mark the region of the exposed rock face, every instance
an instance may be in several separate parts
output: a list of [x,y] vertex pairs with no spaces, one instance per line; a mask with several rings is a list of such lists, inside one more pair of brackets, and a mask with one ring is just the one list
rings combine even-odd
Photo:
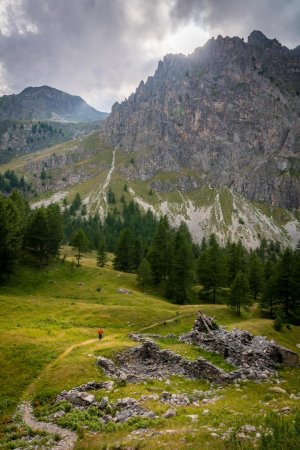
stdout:
[[296,367],[299,363],[299,359],[298,354],[286,348],[279,345],[273,341],[268,341],[265,337],[253,335],[247,331],[236,329],[230,332],[217,325],[212,318],[200,313],[190,333],[181,336],[179,340],[199,345],[204,350],[211,350],[220,353],[226,359],[238,367],[245,368],[249,367],[257,369],[269,368],[273,368],[281,364],[285,366]]
[[[120,104],[116,103],[103,128],[103,133],[107,142],[125,151],[136,151],[135,165],[126,169],[127,178],[148,180],[158,172],[180,172],[182,168],[191,168],[203,184],[209,184],[217,188],[225,186],[241,193],[249,199],[266,202],[272,205],[293,209],[300,208],[300,58],[298,49],[290,50],[280,44],[276,39],[270,40],[257,30],[250,35],[247,43],[238,37],[210,39],[202,48],[196,49],[192,55],[167,55],[159,64],[154,76],[149,77],[146,83],[141,82],[135,93]],[[195,182],[190,182],[186,189],[193,189]],[[153,186],[160,190],[162,186]]]
[[28,87],[18,94],[0,96],[0,119],[37,120],[50,120],[62,122],[90,122],[102,120],[107,117],[106,113],[100,112],[90,106],[79,96],[74,96],[48,86],[43,86],[39,87]]

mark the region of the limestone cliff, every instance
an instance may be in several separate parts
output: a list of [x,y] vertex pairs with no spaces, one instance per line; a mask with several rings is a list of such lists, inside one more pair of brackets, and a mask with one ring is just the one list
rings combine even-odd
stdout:
[[266,202],[270,205],[293,209],[300,208],[300,58],[299,47],[293,50],[284,47],[275,39],[269,39],[258,31],[253,31],[246,42],[237,37],[212,39],[189,55],[167,55],[159,64],[154,76],[149,77],[146,83],[141,82],[135,93],[120,104],[116,103],[103,128],[103,135],[107,143],[126,152],[136,152],[135,163],[122,172],[128,180],[149,180],[158,173],[165,172],[169,173],[192,169],[196,175],[198,187],[209,185],[216,188],[227,187],[251,200]]

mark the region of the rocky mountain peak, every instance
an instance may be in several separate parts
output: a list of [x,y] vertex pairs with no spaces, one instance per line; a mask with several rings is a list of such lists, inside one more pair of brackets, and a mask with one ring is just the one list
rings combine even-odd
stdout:
[[107,143],[127,152],[136,152],[135,164],[125,170],[128,179],[149,180],[159,173],[178,173],[184,170],[193,171],[193,185],[209,185],[216,188],[227,187],[249,199],[292,209],[300,207],[300,56],[280,44],[276,39],[268,39],[261,31],[252,31],[247,43],[238,37],[219,37],[210,40],[202,47],[197,48],[191,55],[167,55],[159,64],[154,76],[149,77],[126,101],[115,105],[103,128],[103,136]]
[[282,48],[282,45],[276,40],[278,39],[270,39],[265,36],[262,32],[258,30],[253,30],[255,31],[252,31],[248,38],[248,44],[261,49],[264,49],[273,47]]

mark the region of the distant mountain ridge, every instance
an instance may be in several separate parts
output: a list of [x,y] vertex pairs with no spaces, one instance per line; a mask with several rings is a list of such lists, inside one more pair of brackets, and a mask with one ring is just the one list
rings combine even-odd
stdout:
[[107,117],[107,113],[98,111],[94,108],[88,105],[81,97],[72,95],[54,88],[47,86],[39,87],[28,87],[18,94],[6,95],[0,97],[0,120],[10,119],[19,120],[26,120],[35,121],[42,120],[75,123],[84,123],[97,121],[101,121]]
[[[191,174],[182,188],[186,192],[207,185],[218,189],[224,187],[241,194],[249,200],[264,202],[271,206],[295,209],[300,208],[300,47],[290,50],[282,45],[275,39],[268,39],[262,32],[255,30],[250,35],[247,42],[238,37],[212,38],[202,47],[198,48],[190,55],[167,55],[159,64],[154,76],[150,76],[145,83],[141,82],[135,93],[122,103],[115,103],[110,114],[103,127],[103,136],[107,144],[126,152],[135,152],[134,163],[123,170],[123,175],[129,180],[150,180],[158,174],[179,174],[184,170]],[[166,182],[166,189],[176,189],[176,183],[172,186]],[[164,186],[159,185],[159,191],[163,190]]]

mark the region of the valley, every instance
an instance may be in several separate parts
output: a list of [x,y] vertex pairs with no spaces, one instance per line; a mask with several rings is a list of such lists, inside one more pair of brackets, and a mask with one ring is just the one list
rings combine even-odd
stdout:
[[[97,268],[94,254],[87,254],[78,269],[71,264],[73,256],[70,252],[69,260],[37,273],[25,268],[4,287],[0,288],[2,310],[1,321],[1,334],[2,374],[0,386],[1,392],[1,413],[7,425],[2,426],[1,445],[4,449],[22,447],[26,429],[20,429],[18,417],[11,422],[10,415],[21,400],[29,400],[33,403],[38,420],[45,420],[66,406],[53,404],[53,400],[61,391],[68,390],[90,381],[103,382],[108,379],[104,372],[95,364],[98,356],[114,359],[117,353],[136,344],[127,336],[132,333],[143,332],[165,335],[172,333],[176,336],[191,329],[199,309],[209,315],[213,315],[218,322],[232,329],[236,327],[273,339],[299,353],[297,345],[300,341],[299,327],[293,326],[278,333],[273,329],[271,320],[260,318],[255,307],[250,312],[238,317],[223,305],[174,305],[163,300],[153,292],[142,292],[137,285],[135,275],[113,271],[109,264],[103,268]],[[136,444],[148,449],[177,447],[196,449],[205,444],[206,448],[236,448],[232,436],[252,426],[247,442],[255,442],[263,431],[265,418],[273,411],[289,411],[282,415],[282,420],[287,423],[298,408],[299,372],[298,368],[287,368],[279,370],[278,377],[258,383],[251,381],[219,387],[202,380],[189,380],[174,375],[165,380],[150,380],[139,383],[119,383],[109,392],[101,390],[93,392],[96,397],[108,396],[110,402],[129,397],[139,400],[144,394],[143,406],[155,412],[160,418],[131,420],[100,431],[93,407],[84,414],[80,411],[66,414],[60,419],[50,419],[79,432],[75,449],[96,449],[101,445],[137,448]],[[154,400],[166,391],[178,395],[184,394],[191,398],[197,392],[203,392],[202,398],[221,398],[211,401],[198,401],[198,405],[175,406],[176,416],[169,418],[161,417],[171,406]],[[163,348],[168,348],[191,360],[198,356],[196,348],[169,339],[159,341]],[[98,341],[96,336],[99,325],[104,328],[104,341]],[[46,437],[35,432],[30,437],[40,443]],[[120,287],[129,292],[124,294],[117,292]],[[214,358],[214,364],[223,363]]]

